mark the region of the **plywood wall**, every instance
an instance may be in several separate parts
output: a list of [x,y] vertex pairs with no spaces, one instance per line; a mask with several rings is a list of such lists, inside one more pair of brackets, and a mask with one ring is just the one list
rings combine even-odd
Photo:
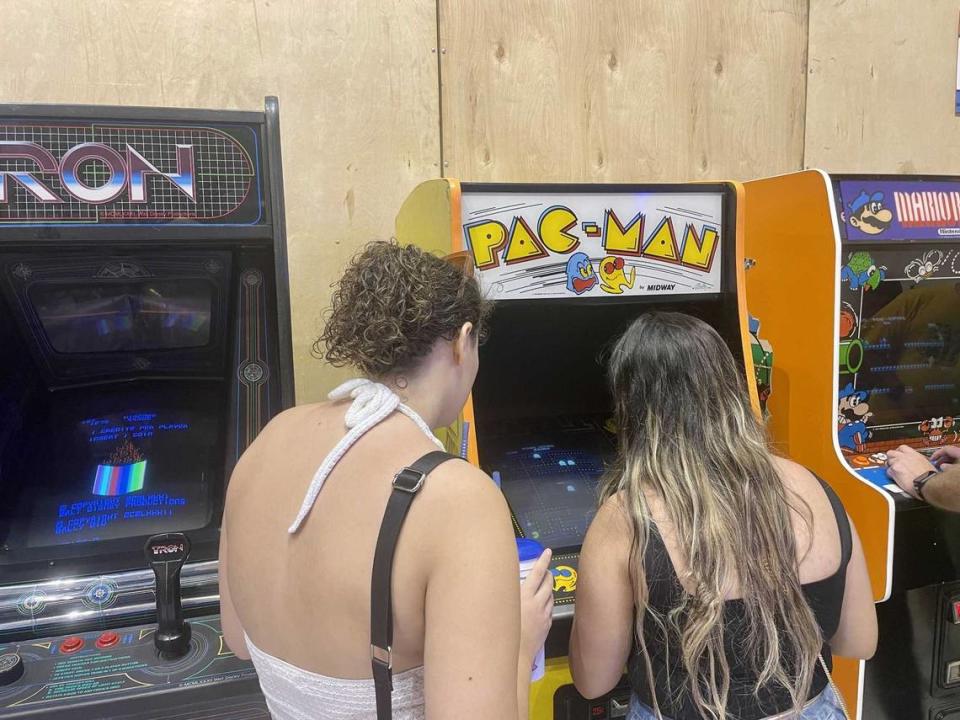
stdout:
[[573,0],[0,0],[3,30],[0,101],[260,109],[266,93],[280,96],[289,232],[297,390],[300,401],[317,400],[346,373],[327,368],[309,354],[331,286],[346,258],[364,241],[389,235],[401,200],[420,181],[445,174],[469,180],[615,182],[653,180],[748,179],[818,165],[832,170],[958,172],[960,123],[952,114],[957,0],[896,1],[892,0],[664,0],[637,2]]
[[321,397],[344,373],[326,368],[309,353],[331,285],[349,254],[363,241],[390,236],[396,211],[408,191],[422,180],[439,175],[439,149],[436,44],[435,0],[41,0],[0,0],[3,29],[0,101],[164,106],[260,110],[267,93],[280,97],[298,400],[307,401]]
[[957,28],[960,5],[956,0],[818,0],[810,3],[809,64],[805,165],[835,172],[928,173],[960,174],[960,119],[954,116],[954,92],[957,69]]
[[440,0],[443,148],[448,174],[475,181],[580,181],[589,182],[724,179],[745,179],[800,169],[802,161],[807,15],[807,0],[755,0],[631,2],[597,2],[593,0],[516,0],[492,2]]

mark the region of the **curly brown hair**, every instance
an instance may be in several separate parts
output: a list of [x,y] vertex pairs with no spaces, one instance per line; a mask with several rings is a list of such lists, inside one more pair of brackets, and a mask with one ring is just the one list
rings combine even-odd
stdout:
[[339,281],[333,285],[332,300],[324,330],[314,345],[314,352],[335,366],[353,365],[370,377],[377,378],[392,372],[410,369],[431,350],[438,339],[453,340],[465,322],[472,322],[474,338],[482,338],[492,304],[483,298],[477,281],[452,264],[413,245],[400,245],[395,242],[375,241],[367,244],[351,260]]

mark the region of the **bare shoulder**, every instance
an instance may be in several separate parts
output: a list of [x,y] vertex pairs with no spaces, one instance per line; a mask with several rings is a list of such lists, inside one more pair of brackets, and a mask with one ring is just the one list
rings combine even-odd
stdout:
[[615,493],[602,502],[587,531],[581,551],[580,567],[584,577],[597,577],[592,573],[599,570],[608,583],[619,577],[623,583],[629,577],[635,577],[629,563],[634,534],[626,499],[622,493]]
[[773,456],[774,465],[777,470],[787,489],[808,501],[825,496],[819,482],[814,474],[804,466],[789,459],[777,456]]
[[245,478],[259,476],[266,466],[272,466],[276,452],[284,452],[291,442],[296,442],[297,436],[304,428],[313,427],[323,418],[331,415],[332,403],[317,403],[294,406],[275,415],[259,433],[241,455],[234,467],[227,490],[228,499],[245,488]]
[[598,538],[602,538],[606,542],[613,542],[629,544],[633,531],[626,499],[622,493],[615,493],[604,500],[601,504],[594,519],[591,523],[589,530]]
[[[812,518],[814,528],[830,528],[825,537],[833,538],[836,536],[834,521],[828,519],[833,517],[833,509],[829,498],[817,477],[809,469],[787,458],[774,457],[774,462],[787,491],[802,502],[790,504],[792,511],[800,517],[808,520]],[[804,525],[798,528],[801,535],[805,535],[810,531]],[[817,536],[823,534],[818,531]]]
[[298,435],[308,433],[315,436],[318,429],[322,431],[325,427],[342,428],[343,409],[340,407],[341,403],[322,402],[294,406],[275,415],[259,433],[241,458],[251,459],[277,445],[291,440]]
[[341,403],[327,402],[318,402],[299,405],[286,409],[273,417],[258,437],[267,437],[280,431],[288,430],[294,427],[301,427],[306,423],[321,423],[328,422],[335,414],[338,418],[342,414]]
[[[483,558],[483,562],[503,562],[516,559],[516,551],[513,545],[514,532],[506,500],[492,479],[477,468],[462,460],[444,462],[429,475],[411,511],[410,536],[421,549],[420,558],[427,568],[449,567],[450,563],[462,564],[465,553],[474,559]],[[442,541],[456,538],[456,542]]]
[[444,514],[472,514],[482,510],[501,512],[508,515],[506,502],[500,490],[488,475],[468,462],[461,460],[452,460],[439,465],[430,475],[424,486],[422,493],[422,504],[443,510]]

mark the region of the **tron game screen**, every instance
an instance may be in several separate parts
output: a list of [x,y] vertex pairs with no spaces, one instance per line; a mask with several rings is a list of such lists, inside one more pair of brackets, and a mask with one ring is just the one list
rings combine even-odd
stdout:
[[32,426],[24,428],[17,458],[5,466],[6,475],[18,486],[3,489],[10,510],[16,514],[4,523],[10,529],[3,543],[11,549],[45,547],[143,536],[164,531],[198,529],[211,522],[213,492],[219,481],[215,468],[222,464],[219,420],[214,408],[205,408],[197,400],[205,394],[199,391],[188,403],[132,402],[132,398],[113,397],[111,402],[91,402],[87,409],[75,402],[43,418],[33,418]]

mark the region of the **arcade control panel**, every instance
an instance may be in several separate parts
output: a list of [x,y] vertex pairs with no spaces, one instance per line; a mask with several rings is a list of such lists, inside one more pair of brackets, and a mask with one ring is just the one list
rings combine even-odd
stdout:
[[252,664],[237,658],[224,644],[218,616],[211,616],[191,621],[192,632],[186,652],[180,657],[167,659],[155,648],[156,625],[139,625],[113,631],[84,633],[71,636],[38,639],[0,646],[0,718],[52,718],[59,720],[103,718],[150,720],[175,717],[179,720],[270,720]]
[[195,619],[191,624],[184,620],[180,592],[180,572],[190,552],[190,543],[182,532],[151,536],[144,550],[156,581],[157,624],[28,640],[0,646],[0,718],[54,718],[58,720],[104,718],[147,720],[176,717],[181,720],[270,720],[252,664],[237,658],[226,646],[217,616]]
[[631,692],[628,684],[624,681],[610,693],[603,697],[591,700],[586,699],[579,695],[573,686],[568,685],[560,688],[554,696],[554,720],[613,720],[626,717],[629,711]]
[[[887,490],[896,498],[909,499],[908,495],[902,490],[897,485],[887,474],[887,457],[883,447],[869,453],[863,452],[844,456],[845,461],[853,472],[863,479],[880,488]],[[930,457],[936,448],[917,447],[918,451]]]
[[[578,570],[579,552],[564,552],[553,557],[550,568],[554,578],[554,601],[553,626],[546,642],[546,655],[551,658],[567,656],[569,649],[569,639],[574,612]],[[572,685],[564,685],[557,689],[553,699],[554,720],[610,720],[627,717],[631,690],[625,678],[614,690],[602,697],[590,700],[583,698]]]
[[943,634],[942,651],[941,675],[940,682],[943,687],[960,689],[960,585],[955,585],[952,590],[952,594],[946,595],[947,616],[945,626],[946,630]]
[[[893,497],[895,512],[892,591],[897,592],[955,580],[960,572],[960,515],[940,510],[907,494],[888,477],[885,450],[897,445],[878,445],[865,451],[854,454],[845,454],[844,459],[850,469],[860,477],[889,493]],[[927,457],[937,448],[919,446],[906,440]]]

